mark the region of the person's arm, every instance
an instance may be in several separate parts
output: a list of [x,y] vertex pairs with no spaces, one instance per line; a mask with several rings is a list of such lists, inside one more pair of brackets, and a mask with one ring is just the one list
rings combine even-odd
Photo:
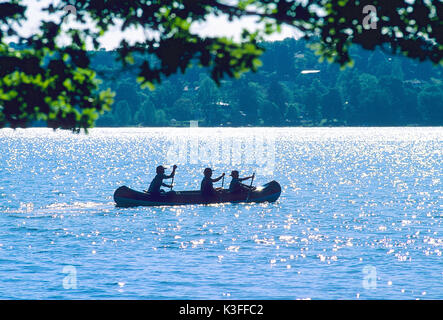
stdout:
[[175,173],[175,171],[177,167],[175,164],[173,167],[173,169],[170,175],[169,176],[165,176],[164,179],[169,179],[173,177],[174,177]]
[[250,177],[240,178],[239,177],[239,181],[243,181],[253,178],[253,176],[248,176]]
[[215,179],[212,179],[212,182],[217,182],[222,179],[225,175],[225,174],[224,172],[221,176]]
[[162,186],[169,188],[172,188],[172,185],[169,185],[165,183],[162,183]]

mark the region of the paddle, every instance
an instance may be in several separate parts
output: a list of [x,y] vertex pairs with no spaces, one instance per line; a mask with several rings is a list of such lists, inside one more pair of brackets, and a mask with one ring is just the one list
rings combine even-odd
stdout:
[[252,176],[251,183],[250,182],[250,187],[252,187],[252,184],[255,177],[255,171]]
[[174,181],[175,175],[175,170],[177,167],[175,164],[173,167],[174,176],[172,178],[170,190],[172,191]]
[[251,179],[250,187],[246,201],[247,203],[249,200],[252,188],[252,184],[255,177],[255,172],[254,172]]
[[222,182],[222,188],[223,190],[224,181],[224,177],[223,175]]

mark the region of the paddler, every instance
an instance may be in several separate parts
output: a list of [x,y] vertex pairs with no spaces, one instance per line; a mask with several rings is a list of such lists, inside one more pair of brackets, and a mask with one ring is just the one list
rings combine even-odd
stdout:
[[166,168],[161,165],[156,168],[156,175],[150,184],[148,191],[151,195],[155,196],[159,196],[160,194],[166,192],[160,187],[163,186],[168,188],[172,188],[172,185],[169,185],[163,182],[164,179],[169,179],[174,177],[177,166],[175,165],[174,164],[173,169],[170,175],[165,175],[165,170]]
[[239,175],[239,171],[235,170],[233,170],[230,175],[232,178],[229,188],[229,192],[234,193],[253,190],[255,189],[255,187],[249,186],[242,183],[240,182],[250,179],[254,178],[254,175],[248,177],[240,178]]
[[225,176],[225,173],[224,173],[216,179],[212,179],[212,169],[207,167],[204,171],[204,177],[201,183],[201,194],[205,197],[211,197],[216,195],[217,191],[221,189],[221,188],[214,189],[213,184],[215,182],[217,182]]

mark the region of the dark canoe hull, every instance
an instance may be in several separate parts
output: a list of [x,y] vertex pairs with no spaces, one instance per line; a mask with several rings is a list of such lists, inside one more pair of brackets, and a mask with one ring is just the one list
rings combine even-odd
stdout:
[[118,188],[114,193],[114,200],[117,206],[122,207],[147,206],[170,206],[177,205],[200,204],[225,203],[252,202],[256,203],[265,202],[273,202],[277,200],[281,193],[281,188],[278,182],[272,181],[262,187],[250,192],[238,193],[234,194],[230,193],[226,190],[222,190],[218,195],[210,198],[204,198],[199,191],[178,191],[174,193],[168,193],[155,197],[147,193],[137,191],[124,186]]

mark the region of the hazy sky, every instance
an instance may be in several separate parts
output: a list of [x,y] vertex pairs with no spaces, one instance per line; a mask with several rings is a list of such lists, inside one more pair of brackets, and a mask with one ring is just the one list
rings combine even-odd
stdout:
[[[244,27],[252,30],[256,29],[255,18],[251,17],[239,19],[229,23],[225,17],[210,17],[206,23],[200,24],[194,23],[190,29],[203,35],[222,35],[238,37]],[[21,29],[22,35],[28,35],[37,31],[41,20],[48,20],[49,18],[47,14],[41,11],[41,8],[51,3],[56,3],[58,0],[22,0],[28,7],[26,14],[27,20]],[[113,27],[106,35],[102,37],[100,42],[102,46],[107,49],[111,49],[115,48],[123,37],[128,40],[140,40],[144,39],[143,30],[127,30],[124,34],[119,31],[119,28]],[[294,37],[296,34],[293,28],[287,27],[283,27],[282,32],[272,36],[267,39],[272,41],[279,40],[289,37]],[[73,16],[69,18],[69,27],[75,27],[84,28],[86,27],[75,23],[75,18]],[[57,17],[53,17],[57,22],[65,12],[63,11]],[[124,0],[121,5],[124,5]]]

